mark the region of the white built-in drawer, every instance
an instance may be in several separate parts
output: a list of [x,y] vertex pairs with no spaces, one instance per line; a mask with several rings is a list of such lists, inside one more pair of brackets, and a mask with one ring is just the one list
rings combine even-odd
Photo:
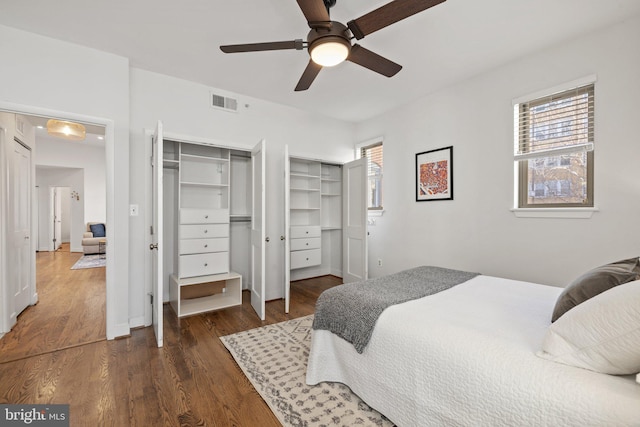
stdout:
[[290,237],[293,239],[300,238],[317,237],[321,237],[321,226],[293,226],[290,230]]
[[181,239],[179,243],[179,251],[180,255],[201,253],[218,252],[229,251],[229,238],[212,238],[210,239]]
[[302,239],[291,239],[291,244],[290,249],[293,251],[305,250],[310,249],[316,249],[321,247],[321,238],[306,238]]
[[221,223],[229,223],[229,209],[198,209],[184,208],[180,210],[180,224],[198,224]]
[[204,224],[200,225],[180,225],[180,239],[214,238],[229,237],[229,224]]
[[290,259],[291,269],[294,269],[307,267],[321,264],[321,249],[313,249],[311,250],[296,251],[290,253]]
[[225,273],[229,271],[229,252],[216,252],[212,253],[187,255],[179,255],[179,270],[181,278],[217,274]]

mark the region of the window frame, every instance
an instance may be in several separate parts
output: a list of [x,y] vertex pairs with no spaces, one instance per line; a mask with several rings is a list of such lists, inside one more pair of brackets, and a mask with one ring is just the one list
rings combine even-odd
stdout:
[[[365,157],[364,152],[369,149],[379,146],[384,146],[384,141],[382,137],[378,137],[355,145],[355,150],[356,158],[359,159]],[[374,214],[376,213],[381,214],[384,210],[384,199],[381,192],[381,201],[380,206],[375,206],[373,207],[369,206],[369,194],[367,194],[367,210],[369,214]],[[381,186],[384,181],[384,170],[383,168],[380,180]],[[369,168],[367,165],[367,182],[369,182],[370,177],[369,172]],[[384,149],[383,151],[383,160],[384,158]]]
[[[514,132],[515,152],[517,157],[520,147],[529,147],[529,127],[526,122],[529,110],[545,103],[575,96],[576,90],[583,91],[590,94],[589,110],[587,116],[592,122],[588,125],[591,129],[595,129],[595,76],[588,77],[546,90],[542,91],[513,100],[514,110]],[[516,167],[515,182],[516,195],[515,200],[515,209],[529,210],[544,209],[565,209],[572,210],[580,208],[594,208],[594,150],[586,150],[586,198],[580,203],[529,203],[529,160],[535,158],[559,157],[559,164],[562,164],[562,157],[566,152],[555,154],[551,149],[546,151],[541,150],[540,155],[535,157],[515,158]],[[593,139],[588,143],[593,145]],[[575,152],[581,151],[577,148]],[[523,132],[523,128],[527,130]]]

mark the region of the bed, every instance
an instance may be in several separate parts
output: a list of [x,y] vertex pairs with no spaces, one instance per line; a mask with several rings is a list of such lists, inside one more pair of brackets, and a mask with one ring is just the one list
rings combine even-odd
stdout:
[[549,286],[482,275],[479,275],[443,291],[386,308],[377,320],[369,341],[361,353],[350,343],[326,329],[313,329],[306,380],[309,385],[325,382],[339,382],[347,385],[368,404],[401,426],[640,426],[640,386],[633,375],[609,375],[541,358],[540,349],[550,326],[550,316],[563,289]]

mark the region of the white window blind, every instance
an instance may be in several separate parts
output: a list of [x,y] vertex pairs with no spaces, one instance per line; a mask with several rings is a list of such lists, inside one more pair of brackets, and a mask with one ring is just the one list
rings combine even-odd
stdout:
[[368,191],[368,208],[371,210],[378,210],[382,209],[382,187],[383,165],[383,146],[381,142],[376,144],[367,146],[361,148],[361,157],[366,157],[367,159]]
[[514,105],[517,134],[514,160],[522,160],[553,156],[583,151],[592,151],[594,147],[594,83]]

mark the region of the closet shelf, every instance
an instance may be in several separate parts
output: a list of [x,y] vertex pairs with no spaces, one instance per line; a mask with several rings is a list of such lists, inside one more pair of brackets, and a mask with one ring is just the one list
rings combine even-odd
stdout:
[[181,156],[181,160],[196,161],[200,162],[215,163],[229,163],[229,158],[222,158],[190,154],[186,154],[182,153]]
[[291,177],[303,178],[314,179],[318,179],[321,177],[317,175],[312,175],[304,173],[294,172],[293,171],[289,173]]
[[163,162],[163,168],[174,169],[179,169],[179,161],[177,160],[164,159]]
[[196,182],[181,181],[179,185],[190,186],[206,187],[213,188],[228,188],[230,184],[216,184],[212,183]]
[[320,189],[316,189],[302,188],[299,187],[295,188],[290,188],[291,191],[308,192],[320,192]]

